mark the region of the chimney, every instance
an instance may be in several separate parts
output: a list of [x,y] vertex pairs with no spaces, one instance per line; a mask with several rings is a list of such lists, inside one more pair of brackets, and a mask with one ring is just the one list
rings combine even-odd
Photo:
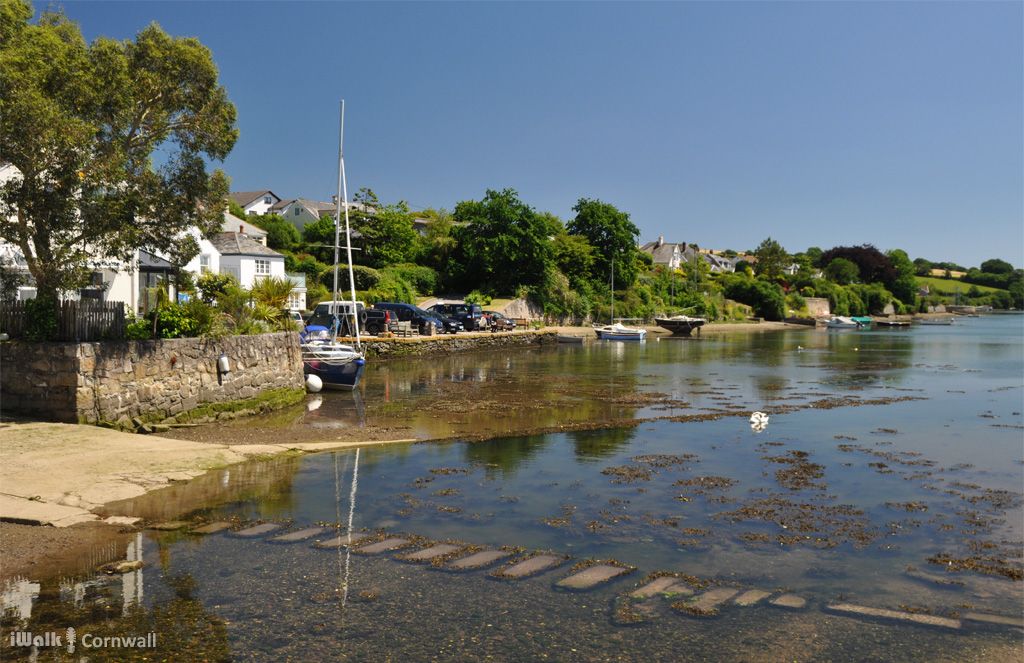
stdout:
[[243,234],[244,232],[244,227],[243,225],[239,225],[239,234]]
[[664,245],[664,238],[661,234],[658,238],[657,242],[657,246],[660,247]]
[[337,195],[336,194],[332,194],[331,197],[332,204],[337,205],[338,199]]

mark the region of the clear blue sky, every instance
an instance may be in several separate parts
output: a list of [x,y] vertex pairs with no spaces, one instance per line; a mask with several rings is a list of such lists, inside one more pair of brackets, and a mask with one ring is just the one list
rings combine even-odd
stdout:
[[197,37],[212,50],[230,97],[238,107],[240,139],[225,165],[236,191],[270,188],[283,197],[329,198],[336,185],[337,101],[347,99],[346,161],[351,191],[369,185],[384,201],[407,200],[414,207],[453,207],[457,201],[481,196],[487,188],[516,188],[526,203],[568,219],[578,197],[597,197],[630,212],[646,240],[659,236],[716,248],[747,249],[770,234],[791,251],[853,243],[905,248],[911,256],[976,265],[990,256],[1024,265],[1024,3],[1012,2],[533,3],[470,3],[68,2],[63,7],[89,37],[129,38],[154,19],[171,34]]

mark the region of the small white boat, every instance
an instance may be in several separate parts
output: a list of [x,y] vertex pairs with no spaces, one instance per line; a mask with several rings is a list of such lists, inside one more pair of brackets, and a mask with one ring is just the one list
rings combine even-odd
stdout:
[[943,318],[939,319],[921,319],[917,322],[922,325],[937,325],[948,326],[953,324],[953,318]]
[[836,316],[827,321],[826,326],[830,329],[858,329],[861,325],[857,321],[849,317],[841,316]]
[[557,334],[556,338],[558,343],[573,344],[580,344],[584,343],[584,337],[575,335],[565,334]]
[[595,327],[595,332],[598,338],[604,340],[631,341],[643,341],[647,333],[645,329],[639,328],[627,327],[618,322],[613,324]]

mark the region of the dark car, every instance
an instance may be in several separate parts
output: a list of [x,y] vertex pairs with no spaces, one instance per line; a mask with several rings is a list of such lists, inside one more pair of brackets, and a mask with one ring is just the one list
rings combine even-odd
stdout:
[[502,313],[494,311],[483,311],[484,315],[488,316],[490,320],[491,329],[495,331],[514,331],[517,325],[515,321],[507,317]]
[[464,327],[462,323],[455,319],[433,311],[428,310],[425,312],[436,318],[443,324],[443,328],[445,332],[452,334],[459,332],[464,331]]
[[488,323],[479,305],[462,303],[464,304],[437,304],[429,308],[429,310],[454,319],[460,322],[467,331],[474,331],[488,328]]
[[427,333],[428,326],[433,328],[434,332],[439,333],[444,332],[445,326],[441,319],[430,312],[408,303],[388,302],[379,302],[373,305],[374,309],[391,312],[392,319],[397,318],[398,322],[411,322],[421,334]]

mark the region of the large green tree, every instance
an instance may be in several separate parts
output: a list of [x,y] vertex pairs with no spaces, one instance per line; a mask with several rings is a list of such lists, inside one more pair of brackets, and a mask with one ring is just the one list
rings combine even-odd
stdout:
[[452,287],[467,290],[479,288],[498,293],[513,293],[519,285],[531,286],[543,283],[552,265],[552,249],[547,232],[550,228],[548,221],[519,199],[517,192],[511,188],[500,191],[488,190],[482,200],[458,202],[453,214],[457,247],[453,254],[449,276]]
[[892,264],[895,274],[894,278],[883,285],[898,299],[905,304],[911,306],[916,304],[918,288],[916,277],[917,268],[911,260],[906,252],[900,249],[891,249],[886,254]]
[[370,188],[362,188],[353,199],[362,207],[349,212],[351,229],[356,232],[362,253],[353,257],[355,261],[377,268],[409,261],[413,257],[417,244],[417,236],[412,223],[413,217],[406,202],[384,205]]
[[762,275],[770,279],[777,279],[783,277],[785,268],[790,265],[790,257],[780,243],[769,237],[762,241],[754,252],[757,259],[754,269],[757,275]]
[[0,188],[0,238],[20,247],[43,300],[55,300],[60,291],[78,287],[98,256],[112,260],[129,260],[137,249],[165,251],[174,262],[185,263],[199,250],[193,241],[181,238],[182,231],[195,226],[204,234],[219,229],[229,182],[221,171],[207,172],[208,160],[224,160],[236,141],[235,108],[221,85],[210,51],[195,39],[169,37],[156,23],[144,28],[133,40],[117,41],[101,37],[88,45],[77,26],[60,13],[46,12],[33,24],[31,5],[24,0],[0,0],[0,157],[17,170]]
[[585,237],[594,250],[593,278],[597,282],[609,283],[613,263],[616,288],[622,289],[632,286],[635,282],[639,271],[636,258],[639,229],[630,219],[629,214],[608,203],[595,199],[580,198],[573,208],[577,215],[567,224],[568,233]]

